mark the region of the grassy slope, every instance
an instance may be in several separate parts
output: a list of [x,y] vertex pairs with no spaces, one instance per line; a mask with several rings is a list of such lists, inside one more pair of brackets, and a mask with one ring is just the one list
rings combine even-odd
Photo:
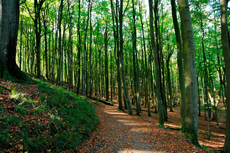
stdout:
[[[0,151],[9,152],[19,151],[38,152],[46,152],[77,151],[77,146],[81,145],[81,142],[88,137],[90,132],[96,129],[96,128],[99,123],[99,119],[95,116],[95,112],[91,104],[85,100],[77,96],[73,93],[67,91],[63,88],[38,80],[32,83],[14,83],[4,80],[0,80],[0,98]],[[7,89],[8,87],[11,91]]]

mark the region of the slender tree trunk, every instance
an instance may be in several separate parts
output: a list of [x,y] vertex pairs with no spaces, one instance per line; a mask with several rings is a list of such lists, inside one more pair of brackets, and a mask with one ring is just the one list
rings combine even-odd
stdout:
[[[47,32],[48,30],[47,23],[48,25],[47,20],[47,16],[46,18],[47,14],[46,13],[48,12],[45,11],[44,10],[43,23],[44,21],[43,25],[45,30],[44,34],[45,38],[45,59],[46,67],[45,65],[46,74],[46,78],[49,79],[48,76],[49,76],[48,67],[49,66],[48,63],[48,53],[47,38]],[[48,11],[48,7],[46,8],[47,10]]]
[[19,68],[22,69],[22,40],[23,26],[23,19],[21,16],[21,24],[20,28],[21,26],[20,37],[20,47],[19,60]]
[[[118,108],[121,110],[123,110],[122,102],[121,91],[121,86],[120,69],[120,65],[119,67],[120,59],[119,43],[118,38],[118,16],[117,18],[118,14],[118,0],[116,0],[116,14],[115,16],[115,12],[113,4],[113,0],[110,0],[111,4],[112,16],[113,21],[113,25],[114,41],[115,45],[114,54],[117,67],[117,74],[118,90],[118,100],[119,104]],[[116,25],[115,27],[114,19],[115,17]]]
[[62,46],[61,43],[62,45],[61,40],[61,34],[62,28],[61,30],[62,25],[61,27],[62,20],[63,4],[63,0],[61,0],[60,6],[59,7],[59,11],[58,16],[59,14],[58,20],[58,24],[59,36],[59,40],[58,45],[59,43],[58,47],[59,45],[58,54],[58,58],[57,73],[56,84],[59,85],[60,85],[60,81],[61,73],[62,69],[61,71],[61,65],[63,65],[62,56],[63,56],[62,53],[62,49],[61,51]]
[[[159,0],[155,0],[154,7],[155,21],[154,19],[155,23],[155,29],[156,33],[155,31],[156,39],[156,49],[158,53],[159,59],[159,63],[160,71],[159,69],[161,76],[161,96],[163,109],[164,115],[164,119],[166,122],[168,118],[167,115],[167,106],[165,94],[165,88],[166,90],[164,80],[165,80],[164,73],[164,59],[162,49],[162,44],[161,37],[159,33],[160,33],[159,24],[157,23],[159,23],[158,6]],[[162,29],[163,27],[163,21],[162,22]],[[163,17],[161,18],[163,19]],[[163,12],[163,9],[162,10]]]
[[168,46],[168,50],[169,54],[168,52],[168,57],[166,61],[167,73],[167,82],[168,86],[169,98],[168,99],[170,107],[170,111],[173,112],[172,108],[173,106],[172,102],[173,100],[172,91],[171,82],[170,73],[170,69],[169,65],[170,59],[173,53],[172,50],[170,53],[169,48],[169,43]]
[[111,97],[111,101],[113,101],[113,64],[112,60],[113,62],[112,50],[110,50],[110,91]]
[[[150,109],[150,101],[148,101],[148,93],[149,95],[148,90],[148,83],[149,79],[147,78],[149,78],[148,74],[148,70],[147,57],[146,49],[145,38],[144,31],[144,27],[142,19],[142,15],[141,14],[140,20],[141,20],[142,36],[144,47],[145,64],[145,103],[147,103],[148,113],[149,118],[151,116]],[[139,2],[139,13],[142,14],[142,11],[141,2]]]
[[78,66],[77,73],[78,76],[76,77],[78,78],[77,83],[77,95],[79,95],[80,83],[80,73],[81,75],[80,66],[81,52],[81,40],[80,25],[80,18],[81,20],[80,16],[81,18],[80,12],[81,14],[81,0],[79,0],[79,4],[77,5],[79,5],[78,12],[79,10],[78,15],[78,27],[77,31],[78,35],[78,47],[77,62]]
[[200,101],[201,98],[200,93],[199,89],[200,91],[200,84],[198,78],[199,80],[199,75],[197,75],[197,79],[198,87],[197,86],[198,90],[198,106],[199,104],[198,109],[198,116],[201,116],[201,99]]
[[68,1],[68,5],[69,21],[69,45],[68,60],[68,72],[69,70],[68,75],[69,75],[68,78],[69,87],[69,91],[72,91],[73,79],[72,64],[72,12],[71,14],[70,9],[71,2],[70,0]]
[[139,82],[138,71],[137,73],[138,69],[138,60],[136,58],[137,51],[136,46],[136,40],[137,42],[136,38],[137,36],[136,31],[136,27],[135,23],[136,25],[135,12],[135,4],[134,0],[132,0],[133,6],[132,5],[133,9],[133,29],[134,27],[133,32],[133,60],[134,76],[134,87],[135,91],[134,95],[135,97],[136,107],[137,115],[140,115],[141,107],[140,108],[139,93]]
[[[58,35],[58,31],[56,31],[55,36],[54,49],[52,63],[52,79],[55,80],[55,73],[54,68],[55,70],[55,65],[57,50],[57,43]],[[58,26],[58,21],[57,23],[57,28]]]
[[150,17],[149,22],[150,20],[150,28],[151,40],[151,44],[153,49],[154,55],[155,66],[156,72],[155,76],[156,80],[156,84],[157,88],[156,89],[156,93],[158,104],[159,123],[162,127],[164,124],[164,114],[162,104],[162,96],[161,89],[162,91],[161,82],[160,66],[159,59],[159,54],[157,49],[156,48],[154,36],[153,23],[153,11],[152,4],[153,4],[152,0],[149,0],[149,7]]
[[42,6],[45,0],[43,0],[39,1],[39,4],[37,0],[34,1],[35,18],[33,19],[34,21],[35,30],[36,38],[36,52],[37,50],[36,57],[36,62],[37,78],[40,78],[41,76],[41,62],[40,58],[41,50],[41,22],[40,15]]
[[210,141],[211,131],[211,127],[210,122],[211,114],[210,110],[211,111],[209,106],[208,91],[207,85],[208,83],[208,78],[207,67],[207,63],[205,51],[204,44],[204,32],[202,19],[201,14],[200,12],[200,19],[202,34],[202,49],[203,55],[204,65],[205,75],[204,79],[205,91],[205,95],[206,99],[205,100],[207,104],[208,110],[208,129],[209,133],[208,134],[208,138]]
[[91,14],[92,10],[92,6],[91,4],[90,13],[90,45],[89,52],[90,50],[89,58],[90,72],[90,76],[89,81],[90,79],[90,85],[89,83],[90,87],[89,96],[92,97],[92,94],[93,90],[92,92],[93,86],[92,88],[93,84],[92,69],[92,18],[91,20],[92,16],[92,12]]
[[107,54],[108,50],[108,47],[107,49],[108,44],[108,40],[107,37],[108,33],[107,28],[107,20],[106,22],[106,27],[104,37],[105,41],[104,39],[105,43],[105,76],[106,90],[106,101],[110,100],[109,99],[109,85],[108,70],[108,52]]
[[124,71],[123,53],[123,31],[122,33],[123,27],[122,28],[123,20],[123,0],[121,0],[120,3],[119,18],[120,24],[119,29],[120,35],[119,39],[120,37],[120,58],[121,72],[123,84],[123,93],[125,96],[126,101],[127,103],[128,111],[129,115],[133,115],[132,110],[132,109],[129,97],[128,92],[126,85]]
[[89,18],[91,10],[91,1],[89,1],[88,7],[88,11],[87,20],[85,32],[84,44],[85,58],[85,80],[84,85],[85,91],[85,95],[88,96],[88,57],[87,44],[87,40],[88,34],[87,36],[88,32],[87,34],[89,21],[90,20]]
[[173,21],[176,38],[177,44],[177,61],[179,72],[179,76],[180,92],[181,96],[180,97],[180,110],[181,118],[180,122],[182,130],[183,131],[184,131],[185,125],[185,84],[184,77],[183,60],[182,53],[181,40],[179,28],[176,13],[175,0],[171,0],[172,12]]

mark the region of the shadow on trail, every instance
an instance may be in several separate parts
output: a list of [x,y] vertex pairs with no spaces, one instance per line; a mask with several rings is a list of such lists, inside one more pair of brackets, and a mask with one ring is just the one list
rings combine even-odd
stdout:
[[138,153],[142,152],[146,153],[155,152],[192,152],[200,150],[196,146],[189,147],[192,145],[187,141],[179,137],[172,132],[172,130],[162,128],[157,125],[158,123],[143,120],[143,117],[131,116],[127,114],[118,110],[116,106],[103,106],[103,108],[96,107],[96,109],[101,120],[101,125],[97,132],[93,133],[92,137],[88,140],[80,151],[81,152],[105,152],[118,153],[129,152]]

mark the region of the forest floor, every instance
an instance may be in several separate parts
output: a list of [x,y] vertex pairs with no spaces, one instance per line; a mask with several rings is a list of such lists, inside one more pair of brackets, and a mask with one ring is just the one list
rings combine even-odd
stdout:
[[[199,118],[198,125],[198,138],[200,143],[206,150],[198,148],[190,143],[188,137],[180,132],[179,128],[180,122],[180,106],[173,107],[174,112],[170,112],[168,108],[168,121],[164,124],[165,128],[159,127],[158,114],[151,113],[151,117],[148,117],[147,112],[142,111],[141,116],[136,115],[132,116],[128,115],[126,110],[123,112],[118,109],[118,105],[116,96],[113,102],[115,106],[109,106],[99,102],[83,97],[83,100],[77,99],[79,104],[82,100],[82,108],[76,106],[78,116],[83,117],[81,112],[87,110],[88,114],[82,113],[86,115],[87,123],[81,124],[77,123],[73,126],[77,129],[83,129],[76,126],[82,125],[87,133],[82,133],[88,135],[83,139],[84,141],[83,145],[73,145],[78,146],[79,152],[115,152],[119,153],[126,152],[189,152],[207,152],[207,150],[214,152],[221,152],[225,139],[225,117],[224,110],[220,109],[218,113],[219,122],[218,126],[215,121],[211,121],[211,140],[208,140],[208,122],[205,121],[203,112]],[[37,113],[33,114],[33,107],[39,105],[39,97],[45,92],[46,96],[50,97],[49,103],[53,105],[60,104],[66,105],[67,103],[74,102],[70,95],[63,100],[63,96],[70,94],[63,89],[50,84],[39,82],[40,86],[33,84],[23,84],[13,83],[8,81],[0,80],[1,89],[0,90],[0,106],[2,106],[0,119],[6,118],[14,115],[18,120],[7,121],[6,125],[4,120],[0,120],[0,141],[1,143],[1,136],[5,136],[4,130],[8,131],[9,140],[13,142],[9,147],[8,152],[20,152],[22,147],[20,137],[28,131],[25,127],[33,125],[34,130],[40,130],[40,126],[34,126],[35,123],[44,124],[46,128],[49,122],[48,117],[43,117],[50,111],[48,106],[43,108],[45,109],[40,111],[42,112],[46,111],[40,117]],[[93,107],[90,111],[84,99],[92,103],[96,111],[96,115],[100,118],[100,123],[101,123],[96,131],[91,133],[91,124],[89,118],[89,114],[93,112]],[[44,140],[50,144],[40,144],[47,147],[53,146],[56,141],[62,140],[57,137],[46,137],[47,133],[46,132]],[[59,113],[63,115],[63,121],[69,120],[65,110],[59,109]],[[22,96],[24,92],[28,96],[29,100],[25,100]],[[34,134],[30,134],[28,139],[34,140]],[[19,112],[19,106],[24,108],[22,112]],[[142,110],[146,110],[145,106],[141,104]],[[3,122],[7,128],[2,127]],[[7,152],[2,150],[0,143],[0,151]],[[74,121],[79,121],[77,117]],[[43,122],[44,118],[48,122]],[[89,139],[84,140],[89,135]],[[101,100],[105,100],[102,96]],[[135,108],[134,104],[131,108]],[[150,111],[154,111],[152,107]],[[21,121],[17,118],[21,117]],[[71,131],[69,132],[73,133],[76,131]],[[135,115],[135,110],[132,111]],[[96,118],[91,119],[96,121]],[[79,139],[79,136],[74,138]],[[73,138],[66,137],[68,138],[68,140]],[[92,124],[95,128],[96,125]],[[48,131],[50,129],[42,131]]]
[[[148,117],[131,116],[124,112],[118,110],[118,105],[116,104],[113,106],[109,106],[98,102],[95,106],[95,109],[100,119],[101,123],[97,131],[92,133],[90,139],[86,140],[84,146],[79,147],[80,153],[91,152],[113,152],[117,153],[128,152],[136,152],[134,153],[144,152],[148,153],[149,152],[206,152],[206,151],[195,146],[190,143],[188,139],[177,130],[167,129],[163,128],[158,125],[158,121],[156,116]],[[93,101],[88,99],[87,99],[89,101]]]
[[[141,117],[136,115],[132,116],[128,115],[126,111],[124,112],[118,110],[118,106],[117,101],[113,101],[115,106],[109,106],[98,102],[95,105],[95,109],[101,121],[101,125],[99,126],[98,130],[91,134],[91,137],[85,141],[84,146],[79,147],[81,153],[86,152],[115,152],[119,153],[126,152],[136,152],[134,153],[144,152],[207,152],[207,150],[214,152],[220,152],[224,144],[225,134],[225,124],[220,122],[217,126],[215,122],[211,122],[211,128],[212,132],[211,136],[211,140],[208,140],[208,134],[207,129],[208,122],[204,120],[204,114],[202,113],[202,117],[199,117],[198,134],[198,138],[200,143],[206,150],[206,151],[195,146],[190,143],[188,138],[183,134],[178,129],[180,125],[180,107],[178,106],[173,108],[174,112],[170,112],[168,109],[168,122],[165,122],[165,128],[159,127],[158,114],[151,113],[151,117],[147,117],[147,112],[142,111]],[[221,116],[220,121],[224,122],[224,116]],[[95,101],[88,99],[88,101],[95,102]],[[142,109],[146,110],[143,105]],[[133,110],[134,115],[136,110]],[[135,108],[134,104],[132,107]]]

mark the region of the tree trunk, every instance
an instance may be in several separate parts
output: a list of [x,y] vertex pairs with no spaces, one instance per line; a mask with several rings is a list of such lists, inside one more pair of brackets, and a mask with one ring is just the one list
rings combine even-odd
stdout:
[[89,96],[92,97],[93,82],[92,71],[92,21],[91,16],[92,18],[92,12],[91,14],[92,10],[92,6],[91,4],[90,13],[90,47],[89,52],[90,50],[89,58],[89,62],[90,72],[90,76],[89,74],[90,78],[89,79],[90,81],[89,86],[90,84]]
[[[44,33],[45,37],[45,58],[46,68],[45,66],[46,74],[46,78],[48,79],[49,74],[48,69],[48,65],[49,67],[48,62],[48,53],[47,38],[47,33],[48,29],[47,25],[48,23],[47,22],[47,18],[46,17],[48,12],[45,11],[44,10],[43,19],[43,24],[45,31]],[[47,11],[48,11],[49,8],[47,6],[46,10],[47,8]]]
[[189,7],[188,2],[188,0],[178,0],[180,16],[181,18],[181,26],[183,43],[184,57],[184,62],[185,68],[184,66],[185,76],[185,82],[186,110],[186,114],[185,121],[187,133],[189,133],[191,142],[196,145],[199,145],[197,137],[198,119],[198,111],[197,90],[196,70],[195,53],[195,46],[193,29],[192,24]]
[[[21,16],[21,24],[20,29],[21,27],[20,36],[20,47],[19,60],[19,67],[22,71],[22,40],[23,26],[23,19]],[[24,66],[25,66],[25,65],[24,64]]]
[[133,60],[134,76],[134,87],[135,91],[134,95],[136,104],[136,107],[137,115],[140,115],[141,107],[140,108],[139,93],[139,82],[138,71],[137,73],[138,69],[138,60],[136,58],[137,51],[136,46],[136,40],[137,42],[136,38],[137,36],[136,31],[136,27],[135,23],[136,25],[135,12],[135,4],[134,0],[132,0],[133,6],[132,5],[133,9],[133,29],[134,27],[133,32]]
[[183,131],[184,131],[185,125],[185,84],[184,77],[183,60],[182,53],[181,40],[179,28],[176,13],[175,0],[171,0],[172,12],[173,21],[176,38],[177,44],[177,62],[179,70],[179,77],[180,91],[181,95],[180,104],[180,110],[181,118],[180,122],[182,130]]
[[153,23],[153,13],[152,4],[153,4],[152,0],[149,0],[149,4],[150,20],[149,18],[150,24],[150,29],[151,39],[151,43],[154,54],[156,74],[155,73],[156,83],[156,87],[157,85],[156,91],[157,95],[156,93],[158,104],[158,108],[159,120],[159,124],[162,126],[164,126],[164,114],[162,104],[162,96],[161,89],[162,91],[161,82],[160,66],[159,59],[159,54],[157,49],[156,48],[154,36]]
[[36,40],[36,52],[37,50],[36,57],[36,66],[37,74],[37,78],[40,78],[41,76],[41,62],[40,58],[41,50],[41,22],[40,15],[42,6],[45,0],[42,0],[38,2],[39,1],[35,0],[34,3],[35,18],[33,19],[35,28]]
[[123,27],[122,28],[123,20],[123,0],[121,0],[120,3],[119,18],[120,24],[119,29],[120,35],[119,39],[120,37],[120,61],[119,65],[121,65],[121,72],[123,84],[123,93],[126,99],[128,109],[128,113],[129,115],[133,115],[132,110],[132,109],[129,97],[128,92],[126,85],[124,71],[123,53],[123,31],[122,33]]
[[169,54],[168,52],[168,57],[166,61],[167,73],[167,80],[168,88],[169,96],[168,100],[170,105],[170,111],[173,112],[172,107],[173,107],[172,100],[173,102],[172,89],[171,85],[170,70],[169,65],[170,59],[173,53],[172,50],[170,53],[169,48],[169,43],[168,45],[168,50]]
[[105,41],[104,39],[105,43],[105,76],[106,90],[106,101],[110,100],[109,99],[109,85],[108,70],[108,52],[107,54],[108,50],[108,46],[107,48],[108,44],[108,42],[107,35],[108,35],[107,28],[107,22],[106,20],[106,24],[105,35],[104,33],[105,36],[104,37]]
[[81,40],[80,25],[80,21],[81,17],[80,19],[81,15],[80,16],[81,8],[81,0],[79,0],[79,4],[77,5],[79,5],[78,12],[79,10],[78,15],[78,27],[77,31],[78,35],[78,42],[77,49],[78,47],[77,62],[78,66],[77,71],[77,79],[78,77],[77,82],[77,95],[79,95],[80,83],[80,73],[81,75],[80,68],[80,62],[81,56],[80,58],[81,54]]
[[[148,74],[148,70],[147,57],[146,49],[145,38],[144,31],[144,27],[142,19],[142,15],[141,15],[140,20],[141,20],[142,36],[144,47],[145,64],[145,103],[147,103],[148,113],[149,118],[151,116],[150,111],[150,101],[148,101],[148,80],[149,82],[148,78],[149,78]],[[140,15],[142,12],[141,1],[140,3],[139,1],[139,9]]]
[[68,5],[69,21],[69,45],[68,60],[68,69],[69,73],[68,71],[69,78],[68,76],[69,80],[68,78],[69,86],[69,91],[71,91],[73,87],[72,88],[73,83],[73,79],[72,66],[72,15],[70,11],[70,6],[71,4],[70,3],[72,2],[68,1]]
[[[205,51],[204,44],[204,32],[202,19],[201,14],[200,12],[200,21],[202,33],[202,50],[203,54],[204,66],[205,75],[204,80],[205,90],[205,94],[206,100],[205,100],[207,104],[208,110],[208,132],[209,130],[208,134],[208,138],[210,141],[211,131],[211,127],[210,122],[211,114],[210,110],[211,111],[209,106],[208,91],[207,85],[208,83],[208,76],[207,67],[207,63]],[[200,8],[200,6],[197,7]]]
[[227,83],[226,100],[227,108],[226,125],[226,135],[225,139],[224,152],[230,152],[230,118],[229,120],[230,116],[230,58],[228,34],[227,15],[227,5],[226,0],[220,0],[221,8],[221,35],[222,49],[224,57],[225,64],[226,78]]
[[0,44],[0,77],[6,79],[12,79],[12,77],[23,80],[29,80],[29,77],[22,72],[19,68],[16,63],[16,53],[17,39],[19,23],[19,1],[17,0],[0,0],[0,39],[1,37]]
[[[110,0],[111,4],[112,16],[113,21],[113,25],[114,41],[115,45],[114,54],[117,67],[117,74],[118,90],[118,100],[119,104],[118,108],[121,110],[123,110],[122,102],[121,91],[121,86],[120,69],[120,65],[119,67],[120,59],[119,43],[118,38],[118,16],[117,18],[118,14],[118,0],[116,2],[116,16],[115,14],[114,5],[113,7],[113,2],[114,1]],[[115,24],[114,19],[115,18],[116,23],[116,27]]]
[[63,58],[62,49],[62,45],[61,40],[62,42],[61,37],[61,26],[62,28],[61,24],[62,20],[63,4],[63,0],[61,0],[60,6],[59,7],[59,11],[58,15],[59,15],[58,19],[58,23],[59,37],[59,42],[58,57],[58,62],[59,60],[57,67],[57,72],[56,85],[60,85],[60,79],[62,70],[61,68],[63,64],[62,56]]

